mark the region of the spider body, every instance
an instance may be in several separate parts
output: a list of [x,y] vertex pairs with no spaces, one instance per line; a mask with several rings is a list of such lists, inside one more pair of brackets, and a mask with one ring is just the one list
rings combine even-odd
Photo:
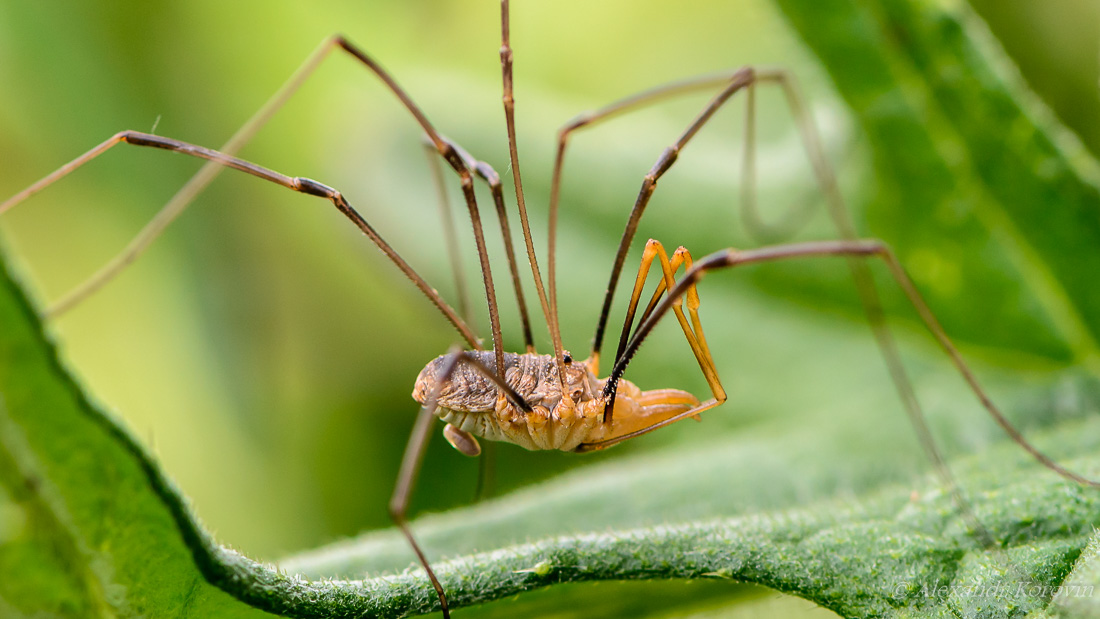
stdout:
[[[700,401],[688,392],[674,389],[643,390],[628,380],[620,380],[616,391],[613,418],[605,422],[604,415],[608,399],[604,392],[608,379],[597,378],[591,361],[565,363],[565,380],[561,381],[554,355],[505,353],[503,380],[530,408],[529,412],[520,408],[482,371],[473,365],[460,364],[438,384],[435,415],[451,426],[445,433],[454,446],[468,455],[475,455],[480,450],[464,448],[452,438],[457,432],[490,440],[511,443],[530,450],[586,451],[585,446],[629,433],[697,406]],[[441,355],[428,363],[417,378],[412,397],[421,404],[427,403],[437,379],[444,371],[449,355]],[[492,372],[496,373],[495,358],[493,351],[473,351],[465,354]],[[561,392],[563,382],[568,393]]]

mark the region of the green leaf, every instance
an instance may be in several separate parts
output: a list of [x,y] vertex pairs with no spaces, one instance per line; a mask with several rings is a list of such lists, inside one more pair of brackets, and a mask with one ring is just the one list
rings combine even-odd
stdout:
[[[529,523],[548,523],[550,528],[591,530],[440,563],[436,566],[455,606],[494,600],[545,585],[572,581],[651,578],[719,578],[758,583],[791,592],[848,615],[875,615],[901,608],[917,612],[992,603],[1001,608],[1029,610],[1042,607],[1049,596],[1017,596],[1017,583],[1058,583],[1069,572],[1100,520],[1100,494],[1068,483],[1029,463],[1013,444],[964,464],[959,476],[972,495],[974,514],[1005,551],[982,551],[959,518],[956,505],[931,484],[917,490],[893,487],[854,501],[828,501],[780,511],[746,510],[746,515],[718,520],[606,529],[635,510],[653,515],[652,502],[666,504],[678,493],[712,492],[718,502],[763,496],[783,478],[798,478],[787,466],[806,471],[798,456],[768,467],[760,455],[781,445],[723,444],[686,458],[679,454],[634,457],[414,525],[429,544],[463,548],[530,530]],[[43,611],[78,616],[180,613],[197,616],[229,616],[264,610],[294,616],[396,616],[433,609],[438,601],[418,570],[359,582],[356,576],[402,561],[386,554],[399,540],[394,536],[372,536],[286,564],[319,579],[310,583],[256,563],[214,543],[152,458],[111,418],[89,404],[59,364],[22,294],[5,275],[0,281],[0,375],[3,483],[15,506],[28,514],[26,530],[8,534],[0,550],[0,565],[6,566],[0,590],[4,603],[23,613]],[[1100,439],[1100,422],[1067,422],[1041,442],[1061,459],[1094,451]],[[961,596],[956,585],[974,585],[1008,592],[994,600]],[[1070,463],[1080,470],[1100,471],[1099,460],[1087,457]],[[23,563],[54,569],[19,570]],[[807,482],[824,486],[812,473]]]
[[[670,594],[679,612],[712,610],[746,594],[736,582],[757,583],[806,598],[845,615],[1017,616],[1044,609],[1060,582],[1088,582],[1095,560],[1086,548],[1100,519],[1100,497],[1036,466],[1012,443],[952,463],[973,511],[964,515],[935,480],[910,481],[913,456],[878,419],[897,418],[896,403],[865,403],[822,405],[831,416],[810,421],[802,410],[732,435],[721,432],[643,454],[627,453],[506,497],[414,522],[455,606],[489,602],[548,585],[618,579],[696,579],[684,595]],[[113,418],[94,406],[64,370],[26,299],[5,275],[0,278],[0,598],[0,614],[84,616],[235,616],[270,612],[296,616],[400,616],[434,609],[439,601],[417,568],[404,541],[394,531],[380,532],[286,559],[278,571],[220,546],[198,522],[153,457]],[[1027,307],[1004,318],[996,338],[1054,358],[1088,359],[1097,304],[1082,279],[1092,268],[1095,228],[1086,220],[1096,192],[1013,104],[1020,97],[989,77],[950,14],[910,12],[898,1],[881,10],[854,3],[784,3],[806,38],[825,37],[819,51],[875,148],[881,204],[901,211],[897,224],[872,211],[877,226],[893,226],[911,269],[924,278],[959,331],[980,343],[992,318],[959,301],[977,294],[983,303],[1013,306],[1011,290],[1036,285],[1052,299],[1037,319]],[[1033,389],[1008,390],[1008,401],[1045,449],[1075,469],[1097,476],[1100,423],[1082,416],[1096,412],[1093,382],[1068,381],[1071,403],[1057,406],[1028,398]],[[812,341],[833,353],[839,367],[868,356],[851,350],[867,333],[808,319],[808,314],[773,309],[759,299],[738,299],[730,304],[759,315],[753,329],[768,334],[769,320],[786,321],[783,343]],[[556,586],[543,596],[521,596],[531,614],[603,616],[657,614],[661,609],[630,607],[630,588],[569,589]],[[944,261],[966,264],[953,285],[940,288],[920,250],[939,232],[922,210],[964,205],[971,197],[980,205],[978,214],[964,213],[952,230],[960,253],[976,239],[993,238],[980,256],[943,255]],[[933,90],[922,82],[937,65],[921,56],[920,49],[940,50],[987,82]],[[945,389],[937,425],[955,424],[968,395],[955,388]],[[981,120],[1020,126],[1025,137],[1000,148],[987,142],[1004,131]],[[1058,597],[1048,610],[1068,615],[1094,609],[1087,600]],[[997,542],[997,551],[981,547],[974,520]],[[943,359],[916,354],[909,361],[921,369]],[[1049,217],[1060,236],[1052,239],[1040,228]],[[1065,399],[1066,385],[1054,385],[1050,399]],[[1065,199],[1067,208],[1030,211]],[[1025,268],[1021,284],[1005,264]],[[991,435],[986,427],[974,440],[981,446]],[[1077,257],[1082,271],[1063,276]],[[561,598],[583,601],[572,612]],[[707,418],[708,429],[732,422]],[[987,98],[1004,106],[988,112]],[[852,364],[862,372],[875,360]],[[1013,174],[1005,181],[994,163]],[[955,114],[971,114],[956,127]]]

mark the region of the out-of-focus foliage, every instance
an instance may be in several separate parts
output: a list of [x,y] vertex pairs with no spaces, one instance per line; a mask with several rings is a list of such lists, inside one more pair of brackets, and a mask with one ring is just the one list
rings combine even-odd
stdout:
[[[415,408],[407,393],[422,363],[446,349],[455,335],[403,279],[325,204],[228,173],[120,280],[55,325],[66,354],[92,393],[121,415],[162,461],[221,540],[260,558],[272,558],[386,523],[385,506]],[[0,195],[7,196],[121,128],[145,130],[213,146],[223,142],[326,34],[342,30],[391,69],[441,130],[505,173],[507,162],[499,99],[496,3],[260,3],[156,5],[88,2],[66,7],[17,2],[0,5]],[[837,464],[841,490],[909,478],[924,462],[918,449],[882,446],[912,442],[852,304],[842,264],[709,277],[704,286],[704,320],[733,401],[707,417],[705,431],[689,423],[603,455],[584,458],[498,449],[497,484],[502,491],[600,460],[761,432],[792,445],[850,445],[859,459]],[[787,66],[799,79],[841,173],[844,192],[859,205],[875,186],[869,149],[810,56],[770,3],[518,3],[513,20],[521,156],[540,245],[554,129],[574,114],[660,82],[749,63]],[[389,94],[352,62],[335,57],[243,154],[283,173],[307,175],[340,188],[445,295],[455,298],[434,222],[435,205],[415,127]],[[116,251],[197,166],[181,157],[122,148],[3,218],[5,237],[45,299],[63,293]],[[642,174],[707,99],[696,96],[577,138],[567,172],[562,237],[562,312],[568,347],[579,355],[587,347],[615,242]],[[934,245],[906,265],[924,278],[950,332],[985,362],[997,398],[1055,417],[1067,408],[1046,404],[1054,373],[1080,362],[1044,314],[1042,294],[1023,285],[1006,297],[949,287],[951,266]],[[736,106],[693,144],[661,187],[639,233],[704,254],[727,245],[750,245],[735,216],[740,108]],[[813,195],[812,182],[790,123],[774,94],[761,93],[764,146],[761,153],[762,202],[781,207]],[[939,358],[917,356],[922,390],[947,441],[955,448],[980,448],[994,437],[976,409],[960,420],[954,403],[966,396]],[[687,348],[671,323],[644,350],[630,376],[647,387],[677,386],[706,391]],[[470,501],[477,467],[436,440],[414,506],[434,510]],[[1076,37],[1027,37],[1006,43],[1035,81],[1072,67],[1081,74],[1063,81],[1096,85],[1096,62],[1061,62]],[[1095,131],[1087,126],[1097,90],[1086,88],[1054,105],[1097,153]],[[1012,10],[982,6],[999,32],[1011,32]],[[785,286],[808,278],[840,283],[816,288],[814,298]],[[1047,16],[1055,23],[1095,24],[1084,1],[1072,17]],[[506,344],[519,348],[518,321],[506,300]],[[1012,265],[990,260],[1001,282],[1022,281]],[[705,496],[692,502],[678,518],[710,513]],[[896,243],[894,223],[861,228]],[[1014,329],[989,329],[989,317],[1015,315]],[[814,497],[833,493],[796,478],[791,484]],[[981,263],[998,249],[952,250]],[[805,237],[828,236],[828,226],[815,219]],[[906,338],[912,351],[928,345],[921,338]],[[883,411],[868,428],[863,412]]]
[[[65,353],[96,397],[118,412],[157,453],[209,523],[226,539],[252,554],[270,557],[389,522],[384,509],[416,407],[408,394],[421,365],[455,342],[456,335],[407,282],[328,205],[240,175],[224,174],[129,271],[94,298],[54,323]],[[162,7],[91,2],[64,8],[17,2],[0,7],[2,186],[6,196],[124,127],[218,146],[258,107],[325,36],[339,30],[377,57],[406,87],[440,130],[504,173],[508,169],[499,84],[498,3],[242,3],[229,10],[214,2]],[[817,68],[769,3],[733,7],[713,1],[677,8],[655,3],[519,3],[513,17],[520,146],[539,248],[542,244],[554,131],[574,114],[663,82],[752,63],[791,66],[823,113],[830,144],[840,150],[852,125],[822,86]],[[285,173],[309,176],[339,188],[449,300],[455,298],[436,220],[437,206],[414,123],[377,81],[345,57],[333,57],[241,155]],[[119,249],[198,166],[180,156],[122,146],[3,218],[5,237],[44,302],[69,290]],[[644,172],[708,99],[700,95],[577,137],[566,173],[562,238],[562,316],[567,348],[586,353],[618,235]],[[740,108],[736,104],[703,135],[664,182],[638,235],[687,246],[700,255],[744,240],[735,213]],[[436,440],[415,506],[430,509],[465,503],[473,497],[477,466]],[[706,387],[682,338],[670,327],[649,345],[630,374],[646,386]],[[786,114],[764,114],[762,172],[766,189],[787,176],[805,193],[813,187]],[[497,486],[503,491],[600,458],[527,453],[498,449]],[[737,400],[719,424],[735,427],[746,419],[801,406],[755,390],[733,353],[719,361]],[[715,278],[703,294],[716,345],[745,349],[717,331],[743,331],[721,289],[734,278]],[[522,346],[513,304],[503,287],[506,345]],[[465,238],[468,279],[477,271],[471,241]],[[489,238],[499,279],[505,274],[497,240]],[[539,346],[547,349],[546,329],[538,328]],[[824,397],[807,386],[806,400]]]

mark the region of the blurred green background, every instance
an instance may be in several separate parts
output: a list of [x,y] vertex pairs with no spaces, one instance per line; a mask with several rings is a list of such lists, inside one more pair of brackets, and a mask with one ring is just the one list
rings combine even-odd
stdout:
[[[53,324],[64,353],[90,390],[153,448],[219,539],[257,558],[271,559],[388,523],[386,504],[416,408],[408,393],[421,366],[457,339],[452,329],[398,272],[327,204],[232,172],[222,175],[142,258],[107,289]],[[335,2],[40,3],[18,0],[0,5],[0,195],[7,197],[120,129],[142,129],[216,148],[257,108],[327,34],[343,32],[390,69],[441,131],[509,176],[499,81],[499,7],[494,1]],[[688,423],[594,456],[530,453],[506,445],[496,450],[498,493],[632,451],[681,448],[760,428],[788,432],[792,442],[902,443],[839,463],[855,478],[876,467],[901,480],[926,468],[858,316],[842,262],[710,276],[702,290],[705,325],[731,400],[699,426]],[[540,252],[556,129],[575,114],[659,83],[747,64],[787,67],[798,78],[857,214],[873,189],[869,152],[820,69],[768,1],[518,1],[512,12],[521,161]],[[415,124],[376,80],[349,59],[334,55],[241,155],[253,162],[336,186],[422,274],[450,300],[455,297],[435,215],[437,207]],[[43,303],[68,291],[118,250],[199,166],[197,162],[165,153],[121,146],[0,220],[5,243]],[[561,311],[567,347],[579,356],[587,352],[614,248],[643,174],[708,99],[702,94],[645,111],[574,139],[564,192],[560,252]],[[1100,154],[1098,7],[1087,0],[1045,3],[974,1],[1028,80],[1093,153]],[[700,256],[728,246],[751,246],[736,213],[742,106],[734,102],[689,148],[661,185],[637,236],[636,249],[650,236]],[[999,395],[1044,394],[1075,361],[1025,291],[1015,330],[991,332],[975,328],[993,308],[961,291],[932,291],[933,305]],[[814,198],[813,184],[796,134],[775,93],[763,92],[759,162],[762,204],[783,206]],[[902,340],[917,359],[920,389],[947,442],[959,450],[976,449],[996,438],[976,408],[956,419],[949,403],[965,391],[915,327]],[[436,438],[426,462],[413,511],[446,509],[472,500],[478,466]],[[678,328],[669,322],[643,350],[628,376],[643,386],[707,390]],[[506,344],[514,351],[523,345],[509,289],[502,285]],[[844,423],[853,410],[883,409],[881,429]],[[809,279],[828,282],[824,301],[787,285]],[[819,212],[799,238],[828,238],[830,229]],[[498,240],[490,240],[498,282],[506,275]],[[465,237],[467,277],[473,281],[477,261]],[[923,276],[920,260],[908,265],[920,284]],[[622,289],[612,316],[622,316]]]

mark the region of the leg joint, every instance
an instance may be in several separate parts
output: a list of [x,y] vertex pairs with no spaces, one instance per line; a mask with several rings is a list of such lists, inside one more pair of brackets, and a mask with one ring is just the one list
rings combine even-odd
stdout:
[[294,188],[298,191],[310,195],[327,198],[332,198],[338,194],[336,190],[328,186],[308,178],[300,177],[293,179]]

